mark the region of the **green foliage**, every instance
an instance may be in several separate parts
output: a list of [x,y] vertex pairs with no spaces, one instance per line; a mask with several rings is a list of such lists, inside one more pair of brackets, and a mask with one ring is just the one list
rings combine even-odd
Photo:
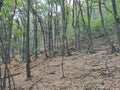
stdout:
[[[43,28],[46,29],[48,28],[48,20],[50,17],[48,17],[48,11],[49,13],[51,9],[48,7],[52,7],[48,5],[53,5],[52,12],[53,10],[53,15],[52,19],[56,17],[54,16],[58,16],[59,22],[59,29],[61,33],[59,34],[62,36],[62,13],[59,8],[61,8],[62,1],[60,0],[44,0],[44,4],[41,0],[35,0],[31,0],[31,4],[34,4],[29,7],[33,7],[34,8],[30,10],[30,21],[30,47],[33,48],[33,42],[34,36],[33,38],[34,33],[33,28],[34,30],[34,25],[31,25],[34,22],[31,22],[33,20],[32,16],[33,17],[36,15],[32,13],[34,12],[34,11],[39,15],[37,16],[42,18]],[[22,41],[23,38],[21,38],[26,32],[27,31],[22,28],[26,28],[26,5],[26,1],[22,0],[17,0],[17,8],[18,8],[22,11],[17,10],[18,14],[17,18],[22,20],[18,22],[20,23],[20,25],[14,20],[13,19],[12,34],[15,38],[16,37],[18,42],[12,41],[12,46],[17,46],[17,47],[21,45],[19,41],[20,40]],[[103,33],[102,30],[101,20],[99,12],[98,3],[98,1],[94,0],[89,0],[89,3],[92,3],[91,22],[91,30],[93,34],[99,33],[97,32]],[[67,0],[63,0],[65,1],[65,17],[67,21],[67,37],[69,42],[73,41],[75,39],[73,26],[72,25],[73,22],[72,13],[73,6],[72,5],[68,5],[68,1]],[[4,4],[1,10],[0,15],[0,19],[1,17],[4,21],[2,22],[6,24],[6,26],[7,26],[9,22],[8,21],[9,19],[7,18],[11,17],[11,12],[13,11],[14,7],[14,0],[4,0]],[[102,5],[102,9],[104,18],[105,27],[107,30],[114,27],[114,18],[112,14],[107,10],[106,9],[104,5]],[[83,27],[84,27],[83,22],[81,16],[81,12],[79,12],[79,17],[77,18],[75,17],[74,20],[74,24],[75,26],[77,20],[80,26],[80,31],[81,36],[87,37],[86,36],[84,33],[85,31]],[[84,0],[81,4],[83,12],[83,14],[86,26],[88,23],[87,12],[86,5],[86,1]],[[109,0],[101,0],[106,6],[111,12],[112,10],[111,1]],[[38,40],[41,46],[43,45],[43,41],[41,41],[42,36],[40,33],[41,31],[39,27],[38,29],[38,36],[40,40]],[[119,4],[120,6],[120,1],[118,0],[116,0],[118,15],[120,15],[120,9]],[[80,8],[79,7],[77,2],[75,9],[78,12]],[[56,5],[58,5],[58,13],[56,14]],[[54,23],[52,23],[53,27],[54,30]],[[75,16],[77,14],[75,10]],[[61,43],[61,39],[62,37],[60,37],[60,41]],[[58,36],[57,39],[59,40]],[[34,1],[37,1],[37,4],[36,2]],[[18,17],[21,16],[23,17]],[[6,30],[7,32],[7,27]],[[54,15],[55,13],[56,15]],[[39,22],[38,25],[39,26]],[[108,32],[110,32],[109,30]]]
[[13,22],[13,35],[22,35],[26,33],[26,30],[21,30],[19,27],[18,22],[17,24],[14,20]]
[[72,12],[72,7],[68,6],[66,6],[65,9],[66,13],[68,13]]
[[117,10],[119,17],[120,15],[120,1],[117,1],[116,5],[117,3]]
[[114,18],[112,14],[106,14],[104,17],[105,23],[105,27],[109,29],[114,27]]
[[71,24],[68,24],[67,34],[68,42],[70,42],[74,40],[74,35],[73,26],[72,28]]
[[91,29],[93,33],[95,33],[99,31],[101,31],[101,34],[102,32],[101,28],[102,30],[101,26],[102,28],[101,23],[101,18],[99,17],[100,18],[92,19],[91,22]]
[[11,46],[15,47],[17,49],[21,47],[21,44],[18,42],[12,40],[11,42]]
[[13,33],[13,35],[22,35],[26,33],[26,30],[14,30]]
[[[78,21],[83,28],[83,23],[82,18],[83,17],[79,16]],[[87,26],[88,21],[87,16],[84,16],[84,21]]]
[[8,11],[9,13],[9,11],[13,10],[14,4],[14,0],[4,0],[3,2],[3,6],[4,10]]
[[4,18],[7,17],[5,18],[10,18],[11,16],[11,11],[13,10],[14,6],[14,0],[4,0],[3,3],[3,5],[0,13],[0,17]]
[[0,15],[1,18],[3,16],[3,12],[1,10]]

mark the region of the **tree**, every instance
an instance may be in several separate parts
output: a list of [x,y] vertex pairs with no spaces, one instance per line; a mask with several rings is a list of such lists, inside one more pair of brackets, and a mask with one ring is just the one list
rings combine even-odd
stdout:
[[87,37],[88,41],[88,52],[93,53],[94,53],[94,51],[92,39],[91,27],[90,23],[91,25],[90,21],[91,17],[90,16],[90,9],[89,0],[86,0],[87,10],[87,14],[88,22],[87,31],[87,35],[88,39]]
[[[38,41],[37,36],[38,28],[37,24],[38,26],[38,20],[37,15],[36,15],[33,16],[34,24],[34,49],[35,55],[35,59],[36,61],[38,54],[37,56],[38,46]],[[36,14],[37,14],[37,1],[35,1]]]
[[48,0],[48,6],[49,4],[48,8],[49,6],[48,17],[48,34],[49,38],[48,41],[48,45],[49,57],[53,57],[53,23],[52,25],[53,21],[53,2],[50,0]]
[[[9,88],[9,90],[12,90],[13,89],[11,85],[11,83],[12,85],[11,79],[10,75],[11,77],[10,69],[8,67],[8,63],[10,63],[10,52],[11,42],[12,36],[13,22],[13,17],[15,16],[15,12],[17,4],[17,1],[15,0],[11,3],[14,4],[13,7],[13,9],[8,12],[6,12],[0,16],[0,19],[4,21],[1,21],[5,23],[4,24],[0,23],[2,24],[1,26],[2,28],[0,29],[3,33],[3,35],[0,35],[0,42],[1,46],[0,44],[1,47],[0,47],[2,51],[1,51],[2,53],[1,54],[2,60],[4,64],[4,71],[2,76],[2,78],[0,74],[1,86],[1,88],[0,86],[1,90],[6,90],[6,85],[8,84]],[[9,10],[9,8],[4,9],[7,10]],[[1,30],[4,29],[5,31],[5,32]],[[14,84],[14,80],[12,80],[13,81],[13,85]],[[6,15],[7,13],[8,15],[8,16]],[[6,25],[6,27],[3,26]],[[16,85],[12,86],[14,87]],[[7,3],[6,1],[5,3]],[[1,13],[3,13],[2,11]],[[7,24],[6,22],[7,20]],[[11,12],[13,13],[10,13]],[[4,17],[1,17],[2,16]],[[7,82],[8,80],[8,83]]]
[[105,37],[108,43],[112,49],[112,53],[116,51],[116,50],[110,39],[110,38],[105,28],[104,21],[104,19],[101,6],[101,0],[98,0],[99,8],[100,15],[101,17],[102,29],[104,31]]
[[62,36],[62,51],[61,49],[62,53],[62,63],[61,61],[62,69],[62,78],[66,77],[65,76],[64,73],[64,69],[63,65],[64,57],[65,51],[64,53],[65,45],[65,2],[66,1],[62,0],[62,8],[61,6],[62,10],[62,33],[63,31]]
[[1,8],[3,4],[3,0],[0,0],[0,10],[1,12]]
[[30,0],[27,0],[27,20],[26,33],[26,67],[27,79],[30,79],[31,77],[30,66],[30,61],[31,63],[30,59],[30,55],[29,44],[29,37],[30,23],[30,11],[29,13],[30,7]]
[[112,2],[112,6],[114,15],[115,25],[117,33],[118,40],[119,48],[118,48],[120,51],[120,34],[119,23],[117,18],[118,14],[117,16],[116,4],[116,1],[115,0],[111,0]]
[[80,31],[79,18],[80,13],[81,9],[79,7],[79,11],[78,8],[77,3],[79,6],[80,1],[78,2],[75,0],[73,0],[73,11],[72,9],[73,13],[72,11],[73,14],[72,19],[73,17],[72,24],[74,30],[75,42],[74,42],[75,44],[75,48],[76,50],[80,50]]

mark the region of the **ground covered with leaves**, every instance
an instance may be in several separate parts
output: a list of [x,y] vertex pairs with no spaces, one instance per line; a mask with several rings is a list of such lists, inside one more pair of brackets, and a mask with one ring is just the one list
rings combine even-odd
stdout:
[[15,83],[15,88],[16,86],[17,90],[120,90],[120,54],[118,53],[111,54],[109,48],[107,49],[104,48],[100,50],[95,50],[97,51],[93,54],[88,54],[81,52],[82,53],[74,52],[73,52],[71,56],[65,56],[64,61],[64,68],[65,78],[61,78],[62,74],[61,65],[61,60],[62,58],[60,56],[53,58],[45,60],[43,55],[39,55],[39,58],[35,61],[31,62],[31,74],[32,76],[30,80],[26,81],[26,74],[25,63],[19,63],[14,60],[13,60],[9,66],[11,72]]

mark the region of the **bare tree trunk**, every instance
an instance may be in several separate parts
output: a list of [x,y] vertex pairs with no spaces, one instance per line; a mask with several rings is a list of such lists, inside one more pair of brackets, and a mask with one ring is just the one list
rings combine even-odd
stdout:
[[73,19],[72,24],[74,31],[75,40],[74,42],[75,50],[77,47],[77,32],[75,22],[75,17],[76,13],[74,13],[78,11],[75,11],[75,7],[76,3],[75,0],[73,0],[73,7],[72,14],[73,12],[72,16],[73,14],[72,19]]
[[59,42],[58,43],[59,30],[59,20],[58,9],[58,5],[56,0],[55,2],[55,12],[56,16],[54,18],[54,48],[53,46],[54,50],[54,55],[53,56],[57,55],[56,54],[55,51],[57,51]]
[[78,10],[77,8],[77,4],[81,3],[79,1],[79,3],[75,0],[73,0],[73,20],[72,25],[74,30],[75,42],[75,48],[76,50],[80,50],[80,33],[79,20],[78,22],[79,16],[81,9]]
[[65,46],[65,4],[64,0],[62,0],[62,63],[61,61],[62,69],[62,78],[64,78],[65,77],[64,72],[64,64],[63,66],[64,62],[64,58],[65,50],[64,52]]
[[47,15],[49,16],[48,20],[49,18],[48,23],[49,36],[49,56],[52,57],[53,49],[53,43],[52,30],[52,15],[51,14]]
[[116,0],[111,0],[112,2],[112,6],[114,15],[115,25],[117,33],[118,40],[119,48],[118,48],[120,52],[120,33],[119,24],[117,16],[119,15],[117,15],[116,4]]
[[34,47],[35,57],[35,61],[37,58],[37,51],[38,47],[37,34],[37,16],[35,16],[34,19]]
[[47,53],[46,43],[45,40],[46,42],[45,33],[46,33],[43,27],[42,20],[39,16],[38,18],[38,22],[39,20],[41,28],[43,35],[43,40],[45,53],[46,58],[48,58],[49,57]]
[[27,0],[27,22],[26,31],[27,29],[26,34],[26,71],[27,75],[26,73],[27,76],[27,80],[31,78],[30,64],[31,61],[30,60],[29,47],[29,37],[30,23],[30,11],[29,13],[30,6],[29,8],[30,4],[30,0]]
[[88,37],[88,52],[93,53],[94,53],[94,51],[92,39],[91,27],[90,23],[91,25],[90,21],[91,17],[90,18],[90,13],[89,0],[86,0],[87,10],[88,23],[87,33]]
[[[79,0],[79,4],[80,12],[83,24],[84,34],[84,36],[87,36],[87,40],[88,39],[87,32],[87,25],[86,25],[84,17],[82,8],[81,1]],[[86,37],[84,37],[85,38],[86,40]]]
[[106,30],[105,29],[104,22],[104,18],[102,12],[101,4],[101,0],[98,0],[99,8],[100,15],[101,17],[102,29],[104,31],[105,37],[108,43],[112,49],[112,53],[116,51],[116,50],[110,39],[110,38]]

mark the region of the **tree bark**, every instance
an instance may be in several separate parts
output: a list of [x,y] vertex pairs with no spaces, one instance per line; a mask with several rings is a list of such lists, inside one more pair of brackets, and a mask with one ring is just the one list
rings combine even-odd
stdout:
[[105,35],[105,37],[108,43],[112,49],[112,53],[116,51],[116,50],[110,39],[110,38],[105,28],[104,21],[104,19],[101,6],[101,0],[98,0],[99,8],[100,15],[101,17],[102,29]]
[[88,23],[88,24],[87,28],[88,26],[87,30],[88,40],[88,52],[90,53],[94,53],[94,51],[92,39],[91,27],[90,23],[91,25],[90,21],[91,17],[90,16],[90,6],[89,8],[90,4],[89,6],[89,0],[86,0],[87,10]]
[[30,52],[29,47],[29,37],[30,23],[30,15],[29,8],[30,10],[29,4],[30,6],[30,0],[27,0],[27,22],[26,31],[27,29],[26,34],[26,67],[27,79],[31,78],[30,64],[31,60],[30,62],[30,55],[29,50]]
[[119,23],[117,18],[118,14],[117,16],[116,4],[116,0],[111,0],[112,2],[113,13],[114,13],[115,26],[117,32],[118,42],[119,48],[118,48],[120,52],[120,34]]

